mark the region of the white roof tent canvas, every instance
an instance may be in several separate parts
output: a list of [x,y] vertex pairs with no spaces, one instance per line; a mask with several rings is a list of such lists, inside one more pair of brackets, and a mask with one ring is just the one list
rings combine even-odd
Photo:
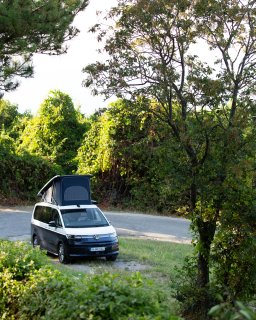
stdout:
[[38,196],[41,196],[43,201],[46,202],[55,204],[61,206],[73,205],[92,204],[90,188],[90,181],[91,175],[65,175],[61,176],[57,175],[59,176],[55,176],[46,183],[42,189],[38,192]]

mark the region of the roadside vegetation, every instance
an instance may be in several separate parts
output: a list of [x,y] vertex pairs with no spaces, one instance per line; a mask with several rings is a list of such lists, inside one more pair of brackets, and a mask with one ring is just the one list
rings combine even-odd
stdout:
[[11,242],[1,240],[0,245],[0,314],[1,319],[96,319],[179,319],[174,314],[176,309],[167,298],[167,291],[157,284],[157,279],[135,272],[120,271],[120,270],[99,268],[99,265],[110,265],[111,263],[101,261],[91,262],[90,266],[95,272],[88,274],[81,272],[70,271],[69,267],[55,266],[43,252],[33,248],[28,244],[20,242]]
[[[256,210],[256,128],[255,123],[256,35],[255,31],[256,15],[256,1],[224,0],[171,1],[167,0],[118,0],[118,4],[106,14],[104,24],[98,23],[90,29],[100,43],[101,48],[108,53],[109,59],[88,64],[83,70],[85,75],[84,86],[91,89],[93,94],[119,97],[114,103],[88,117],[84,116],[68,95],[56,90],[51,91],[34,116],[29,113],[20,114],[17,107],[1,97],[0,102],[0,204],[16,203],[20,201],[36,201],[35,196],[44,183],[55,174],[93,174],[92,184],[93,198],[106,207],[113,206],[168,215],[182,215],[190,219],[193,230],[194,257],[187,260],[182,272],[177,298],[180,302],[182,315],[188,319],[207,320],[212,307],[219,303],[215,310],[217,319],[254,319],[248,306],[256,294]],[[18,1],[3,1],[0,6],[0,66],[0,94],[18,87],[16,76],[29,77],[34,73],[31,64],[33,54],[38,52],[58,54],[66,52],[65,41],[73,38],[79,31],[71,25],[77,13],[86,8],[87,1],[28,1],[24,4]],[[201,50],[195,53],[195,45],[201,45],[207,55],[201,56]]]
[[[64,319],[135,319],[160,319],[176,320],[180,319],[181,305],[179,299],[179,289],[181,284],[186,284],[184,269],[185,257],[192,257],[193,249],[191,245],[178,244],[154,241],[121,238],[122,251],[119,257],[119,261],[132,261],[143,265],[143,270],[139,271],[115,267],[116,262],[108,262],[104,259],[90,260],[79,260],[80,267],[78,272],[70,265],[63,265],[57,264],[43,252],[38,249],[34,249],[30,244],[22,242],[12,242],[0,239],[0,319]],[[241,302],[236,302],[232,308],[223,301],[211,309],[211,319],[217,319],[228,320],[233,319],[256,320],[255,313]]]

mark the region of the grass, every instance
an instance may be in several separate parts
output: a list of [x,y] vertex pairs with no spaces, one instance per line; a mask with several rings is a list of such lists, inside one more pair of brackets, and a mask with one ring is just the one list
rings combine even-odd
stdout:
[[[186,256],[191,256],[193,252],[193,248],[191,245],[152,240],[138,239],[121,237],[119,238],[120,244],[120,252],[117,261],[125,263],[129,263],[131,261],[135,261],[136,263],[145,265],[145,270],[139,271],[149,276],[156,277],[158,273],[160,278],[167,277],[171,280],[176,277],[177,269],[182,266]],[[76,274],[77,272],[82,273],[81,272],[98,274],[106,272],[120,273],[125,272],[131,272],[127,268],[119,269],[116,265],[116,263],[108,262],[104,259],[81,259],[73,261],[73,265],[62,265],[56,264],[57,267],[64,271]]]
[[120,238],[120,255],[119,259],[126,261],[130,261],[132,260],[150,266],[144,270],[139,272],[145,276],[154,280],[155,290],[161,290],[165,297],[165,301],[169,306],[169,308],[179,314],[179,304],[175,298],[175,285],[178,269],[182,267],[186,256],[191,256],[193,252],[193,246],[186,244],[182,244],[152,240],[125,238]]
[[126,261],[132,260],[136,260],[142,263],[148,264],[152,266],[152,270],[162,273],[171,277],[176,271],[176,267],[181,267],[183,263],[186,256],[191,255],[193,251],[193,246],[186,244],[182,244],[152,240],[148,240],[140,239],[142,240],[127,238],[120,238],[120,258]]

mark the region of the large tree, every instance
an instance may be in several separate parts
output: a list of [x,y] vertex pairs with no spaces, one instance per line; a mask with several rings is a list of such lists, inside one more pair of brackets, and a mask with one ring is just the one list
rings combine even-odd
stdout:
[[[93,115],[90,119],[91,125],[85,136],[77,155],[79,173],[88,173],[93,174],[95,193],[98,200],[108,204],[129,205],[139,210],[153,210],[169,212],[176,212],[186,205],[187,193],[186,176],[182,179],[181,175],[176,174],[184,157],[184,152],[180,151],[179,145],[175,141],[168,139],[168,125],[160,121],[152,114],[145,111],[145,104],[152,102],[142,99],[138,99],[134,102],[120,99],[108,106],[107,110]],[[174,190],[173,185],[179,186]]]
[[32,154],[40,156],[61,166],[65,172],[70,174],[76,169],[76,165],[74,159],[77,150],[80,146],[83,136],[87,126],[79,111],[75,109],[72,99],[66,94],[56,90],[54,91],[50,91],[49,96],[44,100],[39,109],[37,115],[27,122],[24,130],[20,137],[19,152],[24,150]]
[[18,106],[10,103],[10,102],[6,100],[0,99],[0,131],[3,130],[10,130],[12,126],[13,126],[16,119],[19,115],[18,108]]
[[15,89],[18,84],[15,76],[25,77],[29,77],[33,75],[32,58],[33,53],[60,54],[66,52],[66,48],[63,44],[78,34],[78,29],[71,25],[76,15],[87,6],[89,0],[39,0],[35,1],[31,0],[4,0],[0,2],[0,94]]
[[[92,32],[98,32],[98,40],[104,42],[104,49],[110,57],[104,62],[97,62],[83,68],[87,75],[84,85],[92,88],[94,94],[115,95],[133,98],[143,96],[156,102],[157,106],[147,111],[153,113],[168,124],[173,138],[179,143],[187,158],[182,164],[186,166],[187,178],[190,184],[190,214],[195,232],[198,252],[196,285],[201,291],[201,295],[197,302],[198,311],[204,320],[209,306],[210,260],[213,248],[217,274],[222,288],[227,288],[231,300],[236,298],[246,291],[252,293],[254,289],[250,285],[256,280],[251,272],[247,278],[241,276],[242,266],[247,269],[243,261],[249,256],[239,253],[239,248],[255,249],[254,235],[255,219],[254,169],[253,142],[255,133],[253,123],[255,96],[256,35],[255,31],[256,13],[256,1],[220,0],[173,1],[169,0],[119,0],[119,4],[109,12],[107,18],[114,20],[110,27],[98,24],[92,28]],[[200,55],[201,51],[206,51],[207,59]],[[248,266],[255,266],[255,261],[251,260]],[[240,280],[235,283],[235,276]]]

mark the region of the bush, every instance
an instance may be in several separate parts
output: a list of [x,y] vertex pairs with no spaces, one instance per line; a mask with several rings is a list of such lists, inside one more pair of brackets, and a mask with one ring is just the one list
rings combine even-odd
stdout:
[[17,312],[17,302],[20,296],[22,296],[25,286],[31,274],[42,267],[46,262],[46,258],[44,254],[38,250],[34,250],[29,244],[21,242],[12,242],[5,240],[1,240],[0,243],[0,315],[1,319],[11,319],[11,316]]
[[209,311],[209,315],[211,316],[211,319],[218,320],[229,320],[233,319],[244,320],[256,320],[256,313],[250,307],[246,306],[242,303],[239,301],[234,301],[236,302],[232,303],[223,302],[215,306]]
[[121,276],[117,274],[88,275],[70,276],[57,270],[52,266],[46,264],[46,257],[38,250],[29,248],[27,244],[17,243],[12,243],[8,241],[0,241],[0,248],[1,252],[0,259],[0,319],[7,319],[34,320],[41,319],[50,320],[75,319],[115,320],[124,319],[149,319],[177,319],[177,317],[171,315],[165,303],[165,297],[147,280],[143,279],[138,272],[128,276]]
[[38,156],[32,155],[26,152],[19,154],[17,154],[10,138],[6,137],[0,136],[0,173],[1,171],[0,190],[3,198],[5,195],[12,199],[12,197],[27,200],[34,200],[37,193],[46,182],[54,175],[62,173],[62,169],[58,166]]
[[201,309],[202,304],[207,304],[210,308],[216,304],[216,294],[215,289],[209,286],[205,288],[199,288],[197,281],[197,262],[196,257],[187,257],[183,266],[177,270],[177,274],[175,286],[176,286],[176,293],[175,298],[180,302],[180,306],[182,314],[186,319],[197,320],[204,320],[209,319],[205,313],[201,314],[202,307]]
[[40,269],[44,265],[45,265],[47,261],[45,255],[41,251],[33,249],[30,244],[22,242],[11,242],[7,240],[0,240],[0,273],[4,272],[7,268],[12,275],[13,279],[20,280],[28,279],[28,278],[33,271]]
[[142,280],[139,274],[136,274],[122,278],[116,274],[105,274],[93,276],[82,276],[78,279],[68,277],[56,271],[45,269],[41,269],[32,276],[27,286],[27,290],[20,299],[20,303],[18,315],[18,319],[54,319],[58,320],[67,319],[109,319],[113,320],[124,319],[172,319],[166,307],[161,304],[161,298],[158,294],[151,291],[152,287]]

